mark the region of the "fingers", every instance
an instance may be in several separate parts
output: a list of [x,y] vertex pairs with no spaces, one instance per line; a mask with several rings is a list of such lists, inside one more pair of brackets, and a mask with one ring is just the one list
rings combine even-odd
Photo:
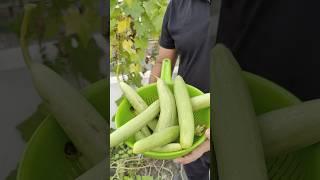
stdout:
[[210,140],[210,128],[208,128],[205,133],[206,137]]
[[192,152],[189,154],[181,158],[179,158],[175,159],[175,162],[178,163],[183,164],[187,164],[192,162],[196,160],[201,157],[204,153],[210,150],[210,142],[211,141],[207,140]]
[[177,163],[184,164],[188,164],[196,160],[201,157],[202,154],[200,153],[193,152],[191,153],[186,156],[182,158],[180,158],[174,161]]
[[174,160],[177,163],[183,164],[187,164],[192,162],[196,160],[202,156],[205,152],[210,151],[210,128],[208,128],[205,133],[205,136],[209,139],[207,140],[192,152],[189,154],[181,158],[178,158]]

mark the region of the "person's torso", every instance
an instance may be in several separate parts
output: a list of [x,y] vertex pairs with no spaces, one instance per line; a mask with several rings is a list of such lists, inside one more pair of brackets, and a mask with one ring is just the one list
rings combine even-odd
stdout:
[[209,45],[208,30],[209,26],[210,4],[204,0],[173,0],[171,15],[168,24],[168,30],[174,41],[175,47],[177,51],[180,56],[180,61],[178,74],[182,76],[187,83],[196,87],[205,92],[209,92],[210,84],[210,73],[209,69],[210,57],[209,52],[211,48]]

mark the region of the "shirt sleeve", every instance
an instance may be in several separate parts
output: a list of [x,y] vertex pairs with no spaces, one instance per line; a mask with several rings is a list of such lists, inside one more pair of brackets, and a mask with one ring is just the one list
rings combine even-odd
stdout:
[[172,16],[172,0],[169,3],[164,16],[162,27],[162,29],[159,41],[160,46],[164,48],[170,49],[174,49],[175,47],[174,41],[170,33],[168,28],[169,20],[170,16]]

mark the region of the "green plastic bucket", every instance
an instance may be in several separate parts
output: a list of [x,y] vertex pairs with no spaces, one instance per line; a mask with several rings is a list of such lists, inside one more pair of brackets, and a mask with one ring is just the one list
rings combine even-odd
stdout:
[[[28,144],[22,157],[18,171],[18,180],[72,180],[81,174],[85,170],[80,166],[78,161],[67,158],[64,152],[65,144],[70,140],[55,121],[53,117],[49,115],[42,123],[33,135]],[[320,180],[320,145],[318,144],[294,153],[272,159],[268,159],[268,169],[270,179],[275,180]],[[254,105],[258,114],[283,107],[298,103],[301,101],[282,88],[269,81],[254,75],[246,73],[246,77],[253,99]],[[110,105],[106,101],[109,91],[107,81],[101,81],[92,85],[84,90],[84,94],[88,99],[107,120],[108,118],[106,112]]]
[[[206,139],[205,135],[200,136],[194,136],[194,144],[189,148],[178,151],[172,152],[153,152],[153,151],[142,153],[146,156],[155,159],[174,159],[178,157],[181,157],[189,153],[205,141]],[[115,118],[115,122],[118,129],[120,127],[132,119],[135,115],[128,100],[125,97],[119,106]],[[149,106],[151,104],[155,101],[158,100],[158,96],[156,82],[137,89],[137,92]],[[200,110],[193,113],[194,117],[194,121],[196,128],[199,124],[201,126],[210,127],[210,111],[209,107],[204,109]],[[161,75],[161,79],[165,81],[171,90],[173,90],[173,84],[171,74],[172,74],[171,63],[170,59],[164,59],[162,63]],[[203,94],[200,90],[189,85],[187,87],[190,97],[197,96]],[[135,140],[134,135],[125,142],[129,147],[133,147]]]
[[[151,152],[153,151],[142,153],[146,156],[156,159],[173,159],[187,154],[204,142],[206,139],[205,135],[200,136],[195,136],[194,143],[190,148],[179,151],[173,152]],[[133,111],[130,110],[131,105],[125,98],[121,103],[119,107],[115,118],[116,126],[119,127],[125,124],[135,116]],[[150,84],[150,85],[140,88],[137,91],[139,95],[143,98],[145,102],[149,105],[153,102],[158,99],[157,90],[156,84]],[[195,126],[200,125],[204,125],[209,128],[210,120],[210,110],[211,109],[207,108],[194,112]],[[188,86],[188,92],[191,97],[197,96],[203,94],[200,90],[190,86]],[[135,142],[135,137],[130,137],[125,143],[132,148]],[[172,91],[172,84],[169,84]]]
[[[81,165],[77,158],[72,158],[65,154],[65,145],[70,141],[62,129],[51,115],[47,115],[49,116],[41,123],[29,141],[20,162],[18,169],[17,180],[73,180],[86,170]],[[105,119],[108,119],[107,114],[107,108],[109,108],[109,103],[106,102],[107,98],[107,93],[109,93],[109,86],[106,80],[101,80],[86,88],[82,91],[84,95],[89,101]]]
[[[268,171],[269,179],[274,180],[318,180],[319,172],[320,168],[316,168],[313,170],[310,169],[311,161],[309,160],[312,155],[313,157],[312,149],[314,149],[309,147],[298,151],[270,159],[267,159],[267,167]],[[289,92],[274,83],[253,74],[246,72],[245,71],[244,75],[247,81],[252,98],[255,110],[257,115],[273,110],[292,105],[297,104],[302,102]]]

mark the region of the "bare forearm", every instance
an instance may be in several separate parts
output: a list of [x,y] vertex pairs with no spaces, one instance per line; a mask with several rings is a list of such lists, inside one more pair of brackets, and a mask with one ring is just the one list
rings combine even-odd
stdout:
[[161,62],[155,61],[157,62],[153,65],[150,78],[149,79],[149,83],[153,83],[156,82],[156,77],[159,77],[161,73],[162,61]]
[[172,64],[173,68],[174,67],[176,60],[177,56],[176,54],[176,50],[174,49],[167,49],[160,47],[159,50],[159,54],[157,59],[152,69],[151,73],[152,75],[150,76],[149,83],[151,83],[156,82],[156,78],[153,76],[160,77],[161,73],[161,71],[162,63],[163,59],[167,58],[171,60]]

